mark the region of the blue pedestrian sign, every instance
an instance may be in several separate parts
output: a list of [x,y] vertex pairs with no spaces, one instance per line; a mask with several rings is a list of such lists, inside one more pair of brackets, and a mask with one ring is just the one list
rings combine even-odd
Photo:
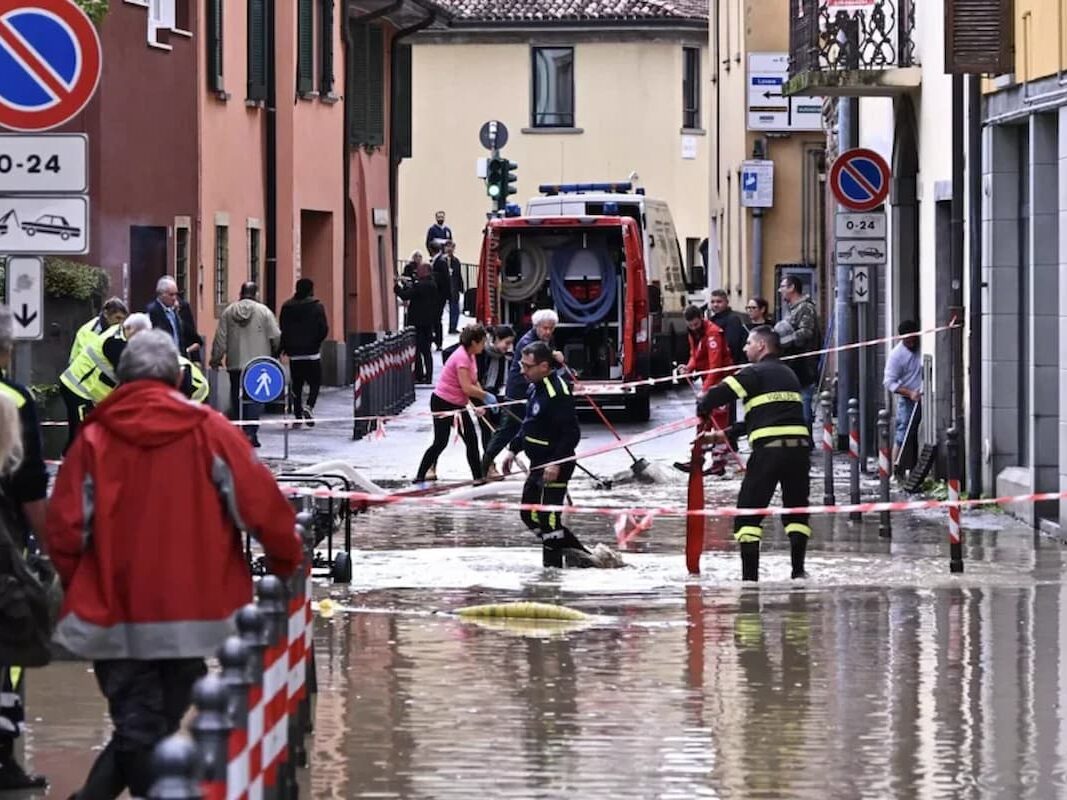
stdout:
[[286,382],[283,368],[277,360],[267,357],[263,357],[251,360],[243,370],[241,377],[241,383],[245,396],[251,401],[264,404],[273,402],[283,395],[286,386]]
[[885,160],[876,152],[863,148],[855,148],[846,151],[838,156],[833,165],[830,175],[830,187],[837,201],[843,206],[853,211],[863,212],[870,211],[882,205],[889,191],[890,169]]

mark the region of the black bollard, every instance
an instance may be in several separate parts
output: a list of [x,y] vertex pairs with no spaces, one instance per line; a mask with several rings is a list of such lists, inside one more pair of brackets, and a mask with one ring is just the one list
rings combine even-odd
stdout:
[[199,755],[201,770],[200,776],[205,783],[214,784],[208,791],[217,797],[217,788],[225,788],[228,764],[229,736],[232,726],[228,714],[229,700],[226,684],[220,676],[209,673],[194,684],[192,696],[193,703],[197,710],[190,727]]
[[155,777],[148,793],[148,800],[202,800],[203,795],[198,778],[198,754],[195,745],[187,737],[175,734],[161,741],[154,749],[150,763],[150,772]]
[[246,678],[251,691],[262,686],[263,676],[263,660],[264,652],[269,642],[267,621],[256,604],[250,603],[241,608],[237,613],[236,624],[242,644],[246,647],[247,652],[246,667]]
[[[959,432],[954,426],[946,432],[947,447],[948,497],[949,501],[958,501],[960,493],[960,471]],[[961,526],[961,515],[959,506],[950,506],[949,513],[950,573],[962,573],[964,569],[962,549],[963,532]]]
[[820,397],[820,404],[822,412],[823,428],[823,440],[822,445],[824,460],[824,486],[823,505],[832,505],[836,503],[834,488],[833,459],[833,431],[831,395],[829,391],[823,391]]
[[228,703],[227,710],[232,728],[236,730],[247,730],[248,693],[252,684],[249,674],[250,649],[238,636],[229,636],[219,649],[217,654],[221,669],[221,678],[227,690]]
[[[878,411],[876,427],[878,442],[878,468],[880,483],[880,501],[887,504],[890,500],[891,455],[889,427],[889,412],[885,408]],[[891,538],[891,526],[890,513],[887,509],[879,513],[879,536],[885,538]]]
[[[857,398],[850,398],[848,403],[849,443],[850,473],[850,503],[854,505],[860,503],[860,489],[859,438],[858,421],[859,415],[858,402]],[[862,521],[862,513],[853,511],[849,513],[849,521]]]

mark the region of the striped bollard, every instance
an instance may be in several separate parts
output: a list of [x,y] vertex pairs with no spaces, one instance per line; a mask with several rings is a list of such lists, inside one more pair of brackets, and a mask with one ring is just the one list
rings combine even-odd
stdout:
[[290,594],[288,624],[288,650],[289,668],[287,688],[289,759],[293,767],[307,766],[307,756],[304,739],[304,729],[306,725],[303,715],[306,695],[307,619],[310,608],[310,592],[311,558],[307,548],[307,531],[303,525],[297,525],[297,531],[305,547],[305,556],[302,566],[290,578]]
[[[353,400],[353,416],[359,418],[363,403],[362,401],[363,389],[362,362],[362,348],[356,348],[354,352]],[[365,434],[365,427],[362,420],[356,419],[353,422],[353,428],[352,439],[357,440],[362,439]]]
[[[959,432],[954,426],[948,430],[946,434],[947,441],[948,501],[958,501],[960,497],[960,473]],[[964,569],[962,547],[961,513],[959,506],[949,506],[949,515],[950,573],[962,573]]]
[[836,503],[834,488],[833,459],[833,440],[832,399],[829,391],[824,391],[820,396],[820,404],[822,412],[823,430],[822,448],[824,459],[824,486],[823,505],[832,505]]
[[314,616],[311,604],[313,597],[313,585],[311,572],[314,554],[314,530],[308,522],[310,515],[304,514],[297,517],[306,554],[306,600],[305,604],[304,643],[305,664],[304,677],[304,689],[300,705],[300,719],[302,723],[301,738],[313,731],[314,709],[312,697],[317,691],[313,643],[314,629]]
[[227,797],[241,797],[247,794],[250,774],[248,746],[248,706],[249,692],[252,682],[249,672],[250,650],[238,636],[229,636],[218,650],[218,658],[221,668],[221,678],[227,690],[227,712],[230,723],[227,747],[227,760],[226,775]]
[[207,674],[194,685],[192,695],[193,704],[197,710],[190,727],[199,756],[201,790],[204,800],[227,800],[227,774],[229,758],[229,742],[231,727],[228,711],[228,693],[224,680],[217,674]]
[[198,773],[198,756],[196,747],[190,739],[176,733],[166,738],[156,745],[151,756],[149,769],[154,779],[147,796],[149,800],[202,800],[203,796],[197,777]]
[[[859,414],[858,401],[855,397],[848,400],[849,447],[850,469],[850,504],[859,504],[860,498],[859,439],[858,420]],[[862,521],[862,512],[854,511],[849,513],[849,521]]]
[[228,771],[229,797],[263,798],[264,777],[263,763],[264,713],[263,671],[264,655],[268,641],[268,628],[266,620],[258,605],[250,603],[239,609],[236,618],[236,625],[246,652],[246,679],[248,686],[246,701],[246,723],[243,732],[235,726],[231,743],[231,759]]
[[258,605],[266,618],[269,643],[264,654],[263,693],[264,706],[263,723],[264,727],[262,754],[264,797],[268,800],[288,797],[289,785],[287,769],[288,724],[287,720],[288,694],[288,594],[285,584],[276,576],[266,575],[257,584]]
[[[877,421],[878,455],[878,471],[880,483],[880,498],[882,502],[890,502],[890,482],[891,468],[889,422],[889,413],[887,409],[878,410]],[[879,536],[885,538],[891,538],[891,520],[889,511],[881,511],[879,525]]]

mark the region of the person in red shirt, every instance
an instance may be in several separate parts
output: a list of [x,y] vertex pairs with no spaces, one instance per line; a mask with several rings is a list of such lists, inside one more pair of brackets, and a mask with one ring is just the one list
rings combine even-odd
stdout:
[[[724,331],[715,323],[705,318],[698,307],[691,305],[685,309],[684,316],[688,331],[690,350],[690,357],[687,363],[678,367],[677,372],[682,375],[697,373],[702,382],[703,393],[720,382],[732,372],[723,368],[732,366],[733,362]],[[705,474],[724,475],[729,445],[716,444],[712,451],[712,462]],[[724,430],[730,426],[729,406],[721,406],[712,411],[711,417],[714,428]],[[689,462],[677,462],[673,465],[681,471],[688,472],[690,467]]]
[[270,569],[282,578],[295,572],[303,557],[293,510],[267,468],[255,458],[250,441],[217,411],[189,400],[175,388],[181,373],[174,338],[161,330],[140,332],[126,347],[116,369],[120,384],[85,420],[58,473],[45,524],[45,544],[66,591],[54,639],[78,656],[93,661],[94,673],[115,725],[112,738],[93,766],[79,797],[115,798],[127,787],[133,797],[146,797],[151,783],[150,756],[157,742],[176,731],[188,706],[193,683],[206,672],[204,662],[234,630],[234,614],[253,597],[251,574],[242,548],[241,529],[252,534],[264,548]]

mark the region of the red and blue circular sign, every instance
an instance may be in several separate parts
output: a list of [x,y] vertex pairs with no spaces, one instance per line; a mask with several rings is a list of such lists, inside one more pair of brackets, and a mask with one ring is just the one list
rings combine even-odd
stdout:
[[840,204],[851,210],[863,212],[872,210],[883,204],[888,194],[890,178],[890,169],[887,163],[877,152],[864,148],[854,148],[840,154],[833,164],[830,175],[830,186],[835,197]]
[[62,125],[81,111],[93,96],[99,81],[102,61],[100,39],[93,24],[83,11],[70,0],[0,0],[0,126],[19,131],[43,131]]

